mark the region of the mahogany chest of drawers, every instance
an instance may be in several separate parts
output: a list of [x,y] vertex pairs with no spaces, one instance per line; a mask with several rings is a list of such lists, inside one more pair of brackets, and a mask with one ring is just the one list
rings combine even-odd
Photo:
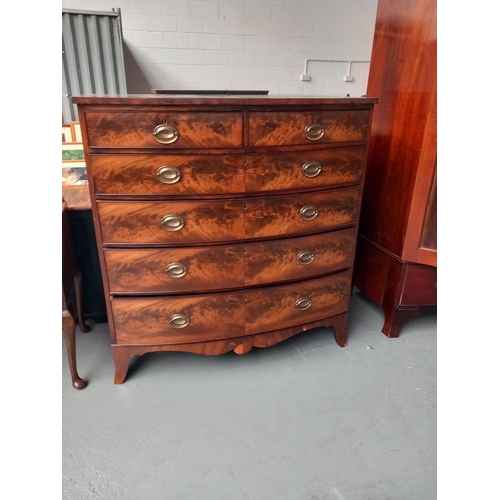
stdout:
[[115,384],[124,383],[131,356],[156,351],[186,351],[215,356],[232,350],[241,355],[254,347],[267,347],[313,327],[332,326],[338,345],[346,345],[345,330],[371,120],[375,99],[356,98],[159,96],[153,95],[75,97],[82,129],[95,227],[102,269],[115,369]]

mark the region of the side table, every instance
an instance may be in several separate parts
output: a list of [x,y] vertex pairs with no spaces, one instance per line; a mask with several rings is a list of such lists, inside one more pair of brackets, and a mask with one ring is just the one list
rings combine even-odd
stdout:
[[[86,325],[83,318],[82,301],[82,283],[81,274],[76,261],[74,248],[72,240],[67,203],[63,197],[62,208],[62,327],[65,333],[65,338],[67,347],[68,357],[73,387],[76,389],[82,389],[87,386],[87,382],[79,377],[77,372],[76,357],[75,328],[77,317],[81,332],[89,332],[90,326]],[[76,302],[76,316],[70,298],[73,284],[75,288]]]

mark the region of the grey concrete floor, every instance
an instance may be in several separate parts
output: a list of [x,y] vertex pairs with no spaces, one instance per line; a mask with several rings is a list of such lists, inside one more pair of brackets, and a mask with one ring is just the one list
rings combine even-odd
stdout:
[[248,500],[322,500],[435,499],[437,495],[436,422],[436,383],[437,323],[435,314],[412,319],[405,324],[398,339],[387,339],[381,332],[383,313],[378,306],[357,292],[351,298],[347,335],[348,347],[339,348],[330,331],[323,328],[304,333],[267,349],[254,349],[242,357],[232,353],[214,358],[185,353],[156,353],[133,358],[125,384],[113,385],[114,371],[107,324],[94,324],[91,332],[84,334],[77,330],[77,354],[79,375],[90,383],[82,392],[71,387],[65,345],[62,339],[62,487],[64,499],[179,500],[243,499]]

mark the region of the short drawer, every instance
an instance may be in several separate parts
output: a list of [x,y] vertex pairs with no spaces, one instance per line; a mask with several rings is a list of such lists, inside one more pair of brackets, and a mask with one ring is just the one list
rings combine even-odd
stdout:
[[121,112],[86,111],[85,116],[87,124],[88,147],[133,148],[163,148],[167,149],[186,148],[233,148],[242,146],[242,114],[238,112],[179,112],[175,111],[151,112],[119,111]]
[[366,141],[369,128],[370,110],[333,110],[331,111],[308,111],[256,112],[250,113],[249,126],[249,146],[268,146],[314,144],[355,141]]
[[313,279],[291,284],[246,291],[246,334],[253,334],[296,326],[319,320],[339,314],[348,310],[351,282],[351,270],[325,277]]
[[329,150],[309,150],[305,151],[260,155],[246,155],[246,191],[250,192],[311,189],[312,188],[326,188],[349,183],[358,183],[362,181],[365,163],[366,151],[365,147],[352,147],[348,148],[337,148]]
[[112,298],[111,305],[117,344],[159,344],[193,342],[229,338],[245,335],[245,307],[242,293],[237,293],[217,293],[183,297],[181,296],[153,298]]
[[355,227],[329,233],[264,242],[206,247],[189,247],[153,249],[104,249],[110,292],[113,294],[166,293],[184,293],[210,291],[261,285],[307,278],[333,272],[352,265],[355,241]]
[[227,242],[244,239],[255,239],[323,232],[345,225],[356,224],[361,202],[361,186],[328,191],[236,200],[188,202],[184,201],[152,202],[98,202],[98,208],[103,244],[156,244],[173,245],[182,244]]
[[240,193],[245,191],[244,157],[239,155],[231,156],[214,155],[200,156],[158,155],[130,155],[91,155],[91,167],[96,194],[137,195],[188,195]]

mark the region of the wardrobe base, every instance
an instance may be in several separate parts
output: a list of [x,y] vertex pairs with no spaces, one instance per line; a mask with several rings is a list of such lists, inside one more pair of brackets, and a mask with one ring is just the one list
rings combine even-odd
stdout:
[[384,310],[385,320],[382,331],[387,337],[392,338],[398,337],[402,326],[408,319],[425,313],[437,311],[437,267],[404,262],[362,237],[359,236],[353,274],[353,283],[365,296],[379,305]]

